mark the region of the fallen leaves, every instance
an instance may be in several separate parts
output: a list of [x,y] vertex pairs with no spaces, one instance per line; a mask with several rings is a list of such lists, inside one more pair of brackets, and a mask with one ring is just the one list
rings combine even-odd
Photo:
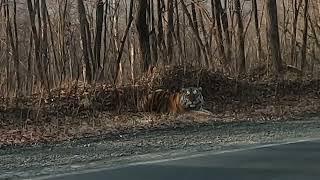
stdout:
[[[269,80],[236,79],[225,76],[221,73],[215,72],[205,69],[174,67],[176,68],[157,69],[147,76],[142,77],[135,85],[129,85],[116,88],[108,85],[98,85],[94,87],[74,86],[70,89],[63,88],[53,90],[50,97],[41,94],[9,100],[4,98],[0,99],[0,145],[9,145],[43,143],[64,141],[72,139],[105,134],[114,134],[131,133],[156,129],[182,127],[215,122],[245,121],[260,120],[266,121],[270,119],[284,119],[309,113],[318,113],[320,108],[320,100],[319,95],[320,89],[318,80],[307,80],[302,82],[294,81],[284,81],[280,84]],[[201,86],[206,102],[206,109],[214,113],[210,115],[203,113],[189,113],[177,115],[172,115],[136,112],[136,102],[140,95],[148,91],[161,88],[175,90],[188,86]]]

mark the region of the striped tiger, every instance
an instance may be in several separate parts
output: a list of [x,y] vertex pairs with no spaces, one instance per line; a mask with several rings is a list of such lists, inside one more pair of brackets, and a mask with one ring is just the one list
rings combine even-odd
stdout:
[[200,87],[188,87],[186,88],[182,88],[180,91],[176,92],[171,92],[167,90],[164,90],[160,89],[152,92],[146,96],[142,98],[142,99],[139,103],[138,107],[140,111],[150,112],[165,113],[183,113],[189,111],[201,111],[203,110],[204,100],[202,93],[202,88]]

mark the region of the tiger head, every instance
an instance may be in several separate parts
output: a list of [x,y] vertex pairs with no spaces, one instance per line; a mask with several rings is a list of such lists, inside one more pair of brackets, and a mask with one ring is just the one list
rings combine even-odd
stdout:
[[180,97],[180,102],[183,107],[187,110],[197,110],[201,109],[204,104],[204,99],[202,93],[202,89],[200,86],[199,88],[195,87],[188,87],[186,88],[182,88],[180,91],[181,99]]

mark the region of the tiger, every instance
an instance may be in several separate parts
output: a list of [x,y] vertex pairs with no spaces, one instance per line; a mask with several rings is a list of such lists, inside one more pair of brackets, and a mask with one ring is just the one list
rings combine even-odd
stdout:
[[205,102],[202,93],[202,87],[188,87],[182,88],[176,92],[172,92],[168,90],[159,89],[150,93],[147,96],[143,97],[138,106],[141,111],[147,112],[166,113],[182,113],[190,111],[200,111],[204,110],[203,107]]

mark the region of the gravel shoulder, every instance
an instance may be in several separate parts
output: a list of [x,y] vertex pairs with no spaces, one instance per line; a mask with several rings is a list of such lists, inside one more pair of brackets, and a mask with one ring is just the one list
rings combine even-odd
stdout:
[[319,116],[308,116],[299,120],[273,121],[231,122],[221,123],[214,122],[196,126],[163,130],[147,131],[142,131],[138,133],[120,134],[113,136],[88,138],[55,144],[50,144],[25,147],[10,147],[0,149],[0,179],[19,179],[45,176],[64,173],[68,173],[105,167],[111,167],[134,162],[153,160],[181,156],[209,151],[216,151],[258,144],[284,142],[295,139],[314,138],[320,137],[320,120]]

